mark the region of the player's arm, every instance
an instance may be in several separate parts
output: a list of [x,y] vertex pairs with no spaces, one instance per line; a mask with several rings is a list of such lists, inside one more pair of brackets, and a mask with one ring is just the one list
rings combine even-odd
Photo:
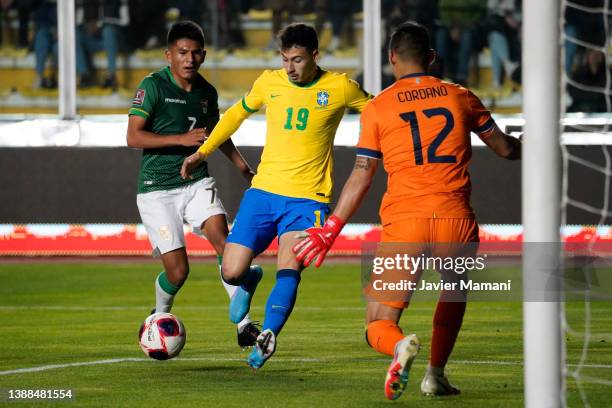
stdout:
[[344,186],[337,205],[333,213],[328,219],[323,227],[307,230],[308,235],[301,241],[292,248],[298,261],[302,262],[304,266],[308,266],[314,261],[317,268],[321,265],[327,253],[331,247],[347,221],[358,209],[371,185],[378,166],[378,159],[370,157],[358,155],[352,172]]
[[189,178],[192,171],[215,150],[228,140],[246,118],[261,108],[264,104],[265,79],[268,71],[265,71],[255,82],[249,93],[227,110],[217,124],[207,140],[195,153],[184,160],[181,170],[181,177],[185,179]]
[[522,144],[521,140],[513,137],[503,132],[497,125],[489,112],[484,106],[477,96],[476,96],[470,90],[466,94],[467,103],[471,111],[471,130],[478,135],[483,142],[500,157],[510,160],[517,160],[521,159],[521,150]]
[[345,86],[345,94],[346,106],[359,112],[362,112],[367,104],[373,97],[373,96],[361,88],[361,86],[355,81],[347,78]]
[[243,106],[243,101],[241,100],[228,109],[223,115],[204,144],[200,147],[196,153],[201,155],[205,158],[218,148],[232,136],[246,118],[250,116],[254,111],[246,110]]
[[250,184],[255,173],[250,167],[248,163],[244,158],[240,152],[235,146],[233,142],[230,138],[223,143],[219,148],[224,155],[235,165],[247,180]]
[[230,139],[233,133],[239,128],[242,123],[252,112],[248,111],[242,106],[243,102],[239,101],[227,110],[221,118],[204,144],[193,154],[184,160],[181,170],[181,177],[185,179],[189,178],[192,171],[214,151],[220,147],[223,143]]
[[509,160],[521,160],[522,142],[521,140],[503,132],[496,124],[486,137],[481,137],[485,144],[499,156]]
[[358,209],[371,185],[377,170],[379,160],[369,157],[357,155],[354,167],[347,181],[344,186],[335,209],[332,215],[337,217],[346,222]]
[[175,146],[200,146],[204,141],[207,134],[206,129],[200,128],[193,129],[183,134],[169,135],[160,135],[147,130],[146,129],[147,120],[141,116],[135,115],[130,115],[128,120],[127,139],[127,144],[129,147],[146,149],[153,148],[159,148]]
[[[219,146],[219,149],[242,174],[249,183],[253,180],[254,174],[248,163],[234,145],[233,141],[229,138]],[[213,132],[219,121],[219,116],[218,103],[216,103],[213,111],[211,111],[214,118],[209,124],[210,128]],[[218,97],[214,99],[218,101]]]

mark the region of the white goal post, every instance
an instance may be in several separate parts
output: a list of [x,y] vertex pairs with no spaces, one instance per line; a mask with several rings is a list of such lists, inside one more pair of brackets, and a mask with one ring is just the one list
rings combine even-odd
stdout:
[[[565,405],[563,368],[564,364],[560,275],[554,271],[559,269],[561,253],[555,250],[541,251],[543,247],[532,243],[560,243],[561,189],[560,108],[560,44],[560,8],[560,0],[523,0],[523,38],[528,40],[523,43],[522,57],[523,65],[523,109],[525,121],[522,162],[522,221],[524,229],[523,288],[525,299],[523,306],[524,373],[525,407],[560,407]],[[544,299],[544,294],[549,293],[557,288],[560,295],[555,298]],[[555,280],[551,289],[551,277]]]
[[76,44],[75,11],[75,5],[73,0],[57,0],[58,34],[58,59],[59,117],[65,120],[71,120],[76,118],[77,107],[76,104],[76,81]]
[[383,61],[381,55],[382,35],[381,0],[363,0],[363,73],[364,89],[374,95],[378,94],[382,88],[382,81],[381,77]]

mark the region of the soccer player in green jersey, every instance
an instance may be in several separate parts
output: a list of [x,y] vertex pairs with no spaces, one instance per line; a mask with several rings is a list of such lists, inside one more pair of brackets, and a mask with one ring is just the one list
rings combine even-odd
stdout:
[[[226,111],[207,141],[192,155],[185,159],[180,174],[187,180],[197,174],[207,156],[229,138],[247,116],[266,106],[266,140],[259,166],[251,188],[245,193],[225,248],[223,263],[223,277],[226,282],[241,285],[230,301],[230,321],[237,322],[248,313],[252,296],[262,274],[249,268],[253,258],[263,252],[277,235],[279,243],[276,282],[268,298],[262,331],[248,360],[248,364],[255,369],[260,368],[275,351],[276,339],[290,315],[294,306],[303,266],[295,257],[291,249],[298,241],[297,234],[324,224],[332,194],[332,162],[333,142],[337,128],[346,109],[351,108],[361,111],[372,97],[344,74],[323,70],[318,65],[318,40],[316,32],[312,27],[297,23],[285,27],[278,35],[283,69],[264,71],[254,83],[251,89],[242,99]],[[342,222],[332,218],[329,222]]]
[[[194,22],[182,21],[174,24],[168,32],[166,56],[169,66],[144,78],[136,91],[129,113],[127,140],[128,146],[143,149],[138,185],[137,204],[155,254],[160,256],[164,268],[155,281],[156,299],[155,312],[169,312],[175,296],[187,278],[189,269],[183,229],[184,223],[190,224],[196,233],[203,234],[211,243],[218,255],[220,265],[228,230],[225,210],[218,196],[214,178],[209,175],[206,163],[200,166],[189,180],[181,179],[179,172],[184,158],[192,154],[202,144],[219,120],[218,97],[216,89],[199,74],[198,70],[206,56],[204,36],[201,28]],[[253,172],[231,141],[227,141],[219,148],[242,173],[249,182],[253,178]],[[253,344],[260,332],[247,315],[238,322],[238,344],[245,347]],[[222,281],[230,298],[238,288]],[[261,268],[253,266],[257,273]]]

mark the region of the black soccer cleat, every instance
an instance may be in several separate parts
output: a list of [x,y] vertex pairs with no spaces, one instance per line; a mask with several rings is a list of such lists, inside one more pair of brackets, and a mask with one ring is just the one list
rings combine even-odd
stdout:
[[250,322],[243,326],[242,329],[237,329],[237,341],[239,346],[243,348],[249,347],[254,345],[258,336],[259,336],[260,332],[259,324],[255,322]]

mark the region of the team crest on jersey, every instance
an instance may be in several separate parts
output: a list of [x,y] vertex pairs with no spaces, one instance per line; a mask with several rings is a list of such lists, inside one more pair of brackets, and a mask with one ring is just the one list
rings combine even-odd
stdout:
[[137,90],[133,99],[132,100],[132,104],[137,105],[142,105],[144,101],[145,97],[145,93],[146,93],[144,89],[137,89]]
[[208,110],[208,100],[204,99],[201,99],[201,103],[202,109],[203,114],[207,114]]
[[166,241],[170,241],[172,238],[172,233],[169,226],[167,225],[161,225],[163,226],[159,227],[159,235],[162,239]]
[[329,93],[326,91],[322,90],[317,93],[317,103],[319,106],[324,107],[328,105],[329,101]]

